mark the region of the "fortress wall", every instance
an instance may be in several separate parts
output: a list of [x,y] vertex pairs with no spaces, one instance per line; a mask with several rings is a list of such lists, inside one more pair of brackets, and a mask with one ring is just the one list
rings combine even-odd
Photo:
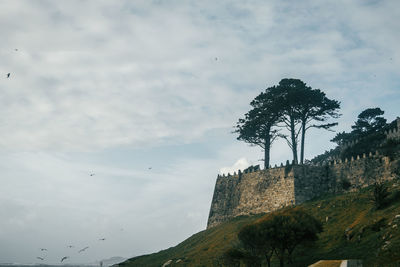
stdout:
[[236,216],[254,214],[273,211],[288,205],[299,204],[325,193],[339,193],[345,191],[343,187],[343,181],[348,181],[351,185],[348,190],[355,190],[372,184],[378,179],[390,180],[394,177],[393,173],[400,163],[397,160],[390,162],[388,158],[376,154],[367,156],[365,155],[356,158],[343,161],[338,160],[322,166],[302,165],[291,165],[264,170],[258,170],[253,172],[240,174],[226,177],[218,176],[216,184],[208,221],[208,228],[215,226]]
[[208,221],[208,228],[219,224],[231,218],[242,215],[255,214],[272,211],[284,206],[294,203],[294,180],[293,172],[285,172],[285,168],[276,168],[265,171],[264,170],[248,173],[243,173],[238,175],[225,177],[219,176],[217,179]]
[[[395,128],[389,129],[383,132],[386,136],[386,139],[400,139],[400,119],[398,116],[396,119],[396,123],[394,127]],[[361,140],[357,139],[341,145],[341,149],[343,150],[347,148],[351,147],[358,143]]]
[[294,185],[295,204],[300,204],[315,197],[319,196],[322,194],[334,191],[336,187],[336,180],[329,176],[329,166],[326,165],[322,166],[316,166],[296,165],[294,170],[295,176]]
[[336,180],[336,184],[337,186],[335,191],[341,191],[342,181],[348,181],[351,185],[350,190],[354,191],[372,184],[376,181],[381,179],[384,180],[388,180],[392,179],[393,167],[391,163],[387,157],[383,157],[378,155],[370,156],[365,156],[361,158],[351,159],[341,163],[337,164],[333,164],[329,165],[329,176],[331,180]]

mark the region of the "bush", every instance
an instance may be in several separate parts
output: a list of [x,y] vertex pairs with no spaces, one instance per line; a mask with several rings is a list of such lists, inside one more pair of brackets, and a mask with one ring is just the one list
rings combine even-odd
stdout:
[[381,148],[381,152],[384,156],[389,157],[389,158],[391,161],[395,158],[397,153],[398,153],[400,142],[400,140],[391,139],[387,139],[383,144]]
[[373,193],[372,200],[374,204],[376,209],[380,209],[384,207],[387,203],[388,197],[390,194],[388,190],[387,185],[383,182],[375,182],[373,186]]
[[349,180],[345,178],[341,180],[341,186],[343,190],[348,190],[351,186],[351,184]]
[[[267,219],[257,223],[248,225],[242,228],[238,235],[240,241],[245,253],[231,252],[231,255],[243,259],[253,259],[252,267],[261,262],[262,257],[267,261],[267,265],[271,267],[271,258],[274,252],[280,263],[280,266],[284,266],[285,260],[292,264],[292,254],[296,247],[303,245],[310,244],[317,240],[317,234],[322,231],[322,224],[316,219],[303,210],[298,208],[283,211]],[[258,258],[260,261],[256,262]]]
[[382,228],[386,225],[386,220],[385,218],[381,218],[381,219],[375,222],[370,226],[371,230],[375,232],[379,232],[381,229]]

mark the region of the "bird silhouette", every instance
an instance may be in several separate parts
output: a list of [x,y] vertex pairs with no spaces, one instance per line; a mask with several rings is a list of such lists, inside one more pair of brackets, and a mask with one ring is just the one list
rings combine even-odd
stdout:
[[75,246],[70,245],[66,247],[70,248],[73,248]]
[[217,59],[219,58],[215,57],[215,61],[219,60]]
[[7,73],[7,78],[11,77],[10,76],[10,73]]
[[43,261],[45,259],[41,257],[37,257],[35,258],[39,259]]
[[102,241],[105,241],[107,239],[105,238],[102,238],[98,240]]
[[15,51],[18,51],[18,49],[15,49]]
[[147,168],[150,170],[153,168],[151,167]]
[[91,172],[90,176],[94,176],[96,174],[92,173]]
[[40,248],[41,251],[47,251],[47,249],[45,248]]
[[60,262],[62,262],[70,257],[67,256],[66,256],[62,257],[62,258]]
[[78,253],[80,253],[84,251],[89,248],[88,246],[78,251]]

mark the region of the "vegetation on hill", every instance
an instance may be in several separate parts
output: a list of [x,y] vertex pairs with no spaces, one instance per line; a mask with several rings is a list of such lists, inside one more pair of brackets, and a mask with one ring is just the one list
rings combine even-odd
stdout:
[[[323,223],[323,231],[318,235],[318,239],[313,246],[298,246],[292,255],[293,263],[288,266],[306,266],[322,259],[364,259],[364,266],[398,266],[400,262],[400,180],[398,178],[385,184],[389,194],[381,207],[377,210],[374,200],[374,185],[363,189],[358,192],[353,192],[340,195],[329,195],[295,206],[303,209]],[[238,266],[230,265],[224,259],[224,253],[230,249],[239,246],[238,233],[244,226],[262,220],[275,214],[290,211],[293,207],[289,207],[273,213],[235,218],[230,221],[196,234],[174,247],[153,254],[135,257],[119,265],[124,267],[135,266],[161,266],[166,262],[171,260],[170,266]],[[279,260],[274,256],[272,260],[272,266],[279,266]]]
[[278,212],[271,213],[263,217],[261,221],[244,226],[237,234],[241,245],[236,248],[232,248],[225,253],[225,258],[233,265],[243,262],[250,266],[261,267],[264,260],[266,261],[268,267],[271,267],[271,258],[275,255],[279,260],[281,267],[285,265],[286,259],[289,263],[293,263],[292,255],[296,248],[301,245],[310,244],[318,239],[317,234],[322,232],[322,223],[309,214],[304,209],[297,207],[289,209],[285,209]]
[[317,164],[320,163],[327,163],[335,158],[348,159],[366,154],[377,151],[382,154],[391,158],[393,158],[395,151],[396,153],[395,147],[400,145],[400,140],[386,139],[385,131],[393,129],[397,127],[396,120],[390,123],[386,123],[386,119],[383,117],[384,111],[379,108],[367,108],[359,114],[357,119],[351,127],[353,131],[349,132],[339,132],[331,141],[338,144],[336,148],[326,151],[322,154],[317,156],[311,160],[311,163]]

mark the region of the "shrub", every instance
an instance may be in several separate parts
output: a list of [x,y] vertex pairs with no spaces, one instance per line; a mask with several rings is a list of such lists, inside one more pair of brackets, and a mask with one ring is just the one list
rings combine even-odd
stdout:
[[381,148],[381,151],[383,155],[389,157],[389,158],[391,161],[395,158],[399,148],[400,142],[400,140],[391,139],[387,139],[383,144]]
[[351,186],[351,184],[349,180],[345,178],[344,177],[341,181],[341,186],[343,190],[348,190]]
[[383,182],[378,182],[378,181],[374,183],[373,188],[373,193],[372,200],[374,204],[376,209],[380,209],[384,207],[387,203],[388,197],[390,194],[388,190],[387,185]]

